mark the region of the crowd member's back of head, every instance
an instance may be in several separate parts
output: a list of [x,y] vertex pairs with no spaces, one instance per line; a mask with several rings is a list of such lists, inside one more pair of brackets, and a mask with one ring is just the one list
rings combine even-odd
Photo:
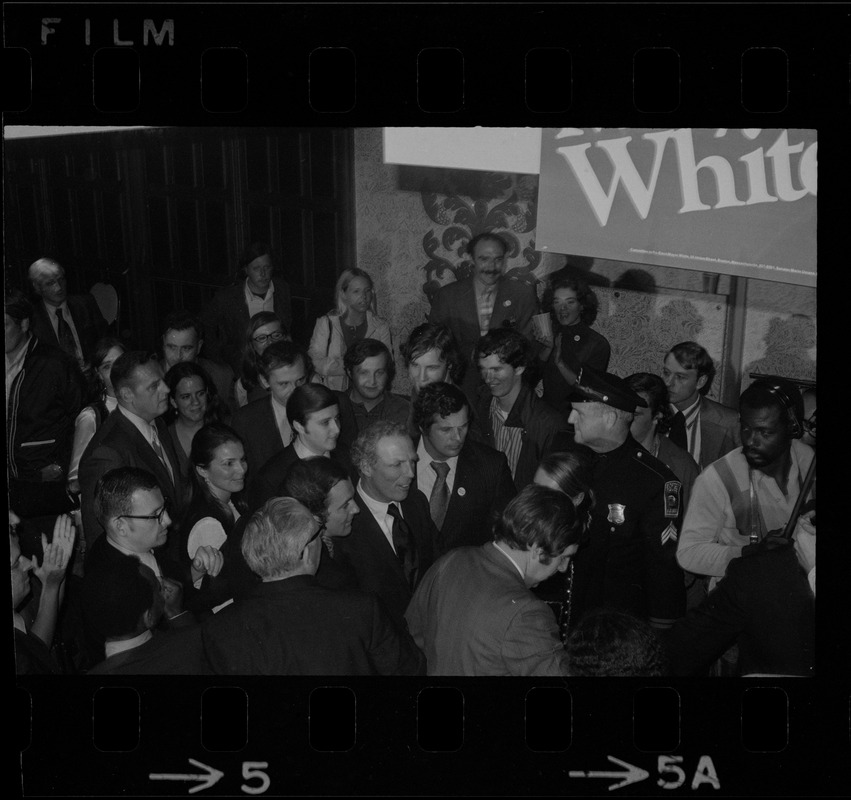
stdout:
[[570,631],[565,645],[569,660],[569,676],[574,677],[653,677],[667,674],[667,661],[664,648],[648,622],[616,609],[604,608],[587,613]]
[[521,551],[539,547],[544,553],[540,563],[546,563],[563,552],[568,546],[580,544],[585,528],[585,521],[579,517],[573,504],[563,492],[547,487],[532,484],[523,488],[518,495],[509,502],[502,514],[494,523],[493,538],[495,542],[503,542],[512,548]]
[[542,459],[533,483],[560,491],[570,498],[576,508],[578,517],[587,523],[596,501],[592,486],[593,482],[592,466],[593,462],[593,454],[590,449],[578,444],[574,449],[549,454]]

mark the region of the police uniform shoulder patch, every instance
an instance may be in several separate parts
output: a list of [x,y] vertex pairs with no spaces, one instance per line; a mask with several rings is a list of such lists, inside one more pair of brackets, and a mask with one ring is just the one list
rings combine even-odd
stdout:
[[665,518],[675,518],[679,515],[680,511],[681,494],[682,486],[681,481],[665,481],[664,494],[664,514]]

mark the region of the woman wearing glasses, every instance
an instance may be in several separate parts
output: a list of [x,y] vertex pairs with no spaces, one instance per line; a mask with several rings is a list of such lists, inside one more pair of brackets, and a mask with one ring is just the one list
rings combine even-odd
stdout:
[[314,380],[336,390],[348,389],[348,380],[344,369],[343,358],[347,350],[354,342],[367,338],[380,340],[393,353],[391,333],[388,323],[374,313],[375,305],[373,283],[369,274],[358,268],[343,270],[337,281],[335,291],[336,309],[317,319],[309,348],[309,354],[313,362],[316,375]]
[[243,346],[240,375],[235,384],[236,399],[240,407],[255,399],[265,396],[268,390],[263,387],[259,379],[259,358],[270,344],[279,341],[291,339],[280,318],[273,312],[261,311],[251,317],[247,326]]

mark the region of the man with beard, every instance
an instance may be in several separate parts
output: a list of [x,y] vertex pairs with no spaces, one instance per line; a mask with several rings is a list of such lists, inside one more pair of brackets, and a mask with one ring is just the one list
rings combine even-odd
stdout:
[[751,384],[741,395],[739,404],[742,446],[733,450],[703,470],[695,482],[676,557],[683,568],[695,573],[711,576],[710,589],[725,575],[729,563],[734,559],[790,543],[776,535],[787,523],[797,500],[814,454],[812,449],[798,440],[802,434],[803,404],[799,390],[789,381],[773,378],[762,378]]

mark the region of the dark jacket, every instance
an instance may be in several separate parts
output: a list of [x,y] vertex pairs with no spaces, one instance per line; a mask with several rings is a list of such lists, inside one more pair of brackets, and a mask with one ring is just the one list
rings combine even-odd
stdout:
[[[434,551],[435,559],[451,549],[462,546],[482,545],[492,539],[492,521],[495,514],[499,514],[516,493],[505,455],[488,446],[472,440],[469,435],[458,457],[453,488],[442,527],[437,533]],[[417,467],[418,473],[431,468],[427,461],[420,461]]]
[[[246,330],[250,317],[245,298],[245,279],[235,284],[224,287],[218,291],[201,316],[205,331],[205,352],[212,359],[222,361],[229,365],[235,375],[240,374],[240,365]],[[273,277],[274,293],[274,312],[280,317],[287,329],[292,325],[292,319],[290,289],[288,283],[280,277]]]
[[203,654],[200,625],[193,625],[187,627],[161,631],[153,631],[153,637],[139,646],[116,654],[107,658],[88,671],[88,675],[198,675],[211,674]]
[[407,633],[393,625],[377,598],[357,592],[328,589],[319,585],[312,575],[297,575],[286,579],[257,584],[249,595],[222,610],[205,621],[202,633],[206,656],[214,674],[237,675],[406,675],[424,674],[425,659]]
[[[76,329],[85,362],[90,363],[96,342],[106,334],[107,324],[93,296],[89,294],[67,296],[66,302]],[[44,342],[59,348],[58,337],[48,316],[48,310],[42,300],[34,303],[34,311],[31,323],[31,332]],[[51,313],[55,314],[55,309],[51,309]]]
[[683,508],[681,483],[665,465],[651,455],[628,434],[622,445],[608,453],[594,453],[593,484],[596,501],[591,517],[589,542],[575,556],[570,619],[577,621],[587,611],[603,606],[615,607],[650,621],[656,627],[668,627],[685,612],[685,587],[683,573],[676,561],[677,542],[682,528]]
[[271,395],[265,395],[238,409],[233,416],[231,426],[243,440],[248,467],[248,490],[262,468],[271,457],[281,452],[289,443],[284,444],[272,405],[274,401]]
[[[412,588],[407,579],[403,568],[387,538],[375,518],[357,491],[354,496],[360,511],[353,519],[351,534],[347,537],[334,540],[334,558],[353,571],[357,578],[360,590],[379,595],[392,619],[400,626],[404,626],[404,613],[412,595]],[[429,513],[428,501],[416,487],[412,486],[407,497],[401,504],[402,513],[411,530],[415,545],[416,559],[413,581],[414,590],[433,561],[433,543],[436,538],[436,530]]]
[[22,368],[12,383],[7,410],[7,460],[10,478],[37,482],[41,480],[40,469],[54,463],[61,467],[66,477],[72,450],[75,419],[84,404],[85,387],[83,377],[74,359],[59,348],[45,343],[32,336],[27,344]]
[[[185,487],[178,458],[166,426],[160,418],[155,421],[159,439],[174,476],[173,480],[149,443],[132,422],[123,415],[119,407],[113,411],[95,433],[82,455],[79,468],[82,520],[87,546],[91,545],[102,534],[102,528],[95,516],[93,504],[95,487],[99,478],[111,469],[128,466],[146,469],[156,477],[164,498],[169,502],[169,516],[178,521],[183,513]],[[170,542],[169,552],[176,553],[176,542]]]
[[[521,427],[523,442],[514,476],[514,484],[518,491],[533,481],[534,475],[543,457],[549,453],[569,447],[573,439],[565,429],[566,422],[561,415],[541,399],[524,383],[516,400],[506,420],[506,427]],[[480,442],[495,448],[495,442],[490,420],[490,408],[492,396],[488,388],[484,386],[479,389],[474,423],[471,427],[471,435]]]
[[672,671],[675,675],[705,674],[711,663],[737,642],[739,649],[739,668],[742,675],[758,673],[810,676],[814,675],[815,600],[804,571],[799,564],[793,546],[731,560],[725,576],[703,602],[665,634]]
[[[480,337],[478,310],[473,277],[447,284],[438,289],[433,298],[428,320],[432,323],[445,325],[452,333],[467,366],[461,387],[473,403],[480,380],[477,367],[473,359],[474,351]],[[490,330],[507,327],[517,330],[532,341],[532,316],[538,313],[539,307],[534,276],[526,276],[513,272],[499,280],[492,316],[489,325]]]

